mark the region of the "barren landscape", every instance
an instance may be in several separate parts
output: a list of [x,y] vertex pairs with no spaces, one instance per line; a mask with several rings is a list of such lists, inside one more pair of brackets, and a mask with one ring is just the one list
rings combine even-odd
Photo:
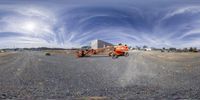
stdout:
[[96,56],[77,58],[72,54],[68,53],[55,53],[50,56],[45,56],[45,52],[39,51],[23,51],[21,52],[17,52],[5,54],[1,53],[0,56],[0,99],[24,99],[31,100],[38,99],[42,100],[47,99],[76,99],[80,100],[85,99],[103,100],[130,99],[169,99],[200,99],[200,57],[200,53],[165,53],[150,51],[151,52],[137,51],[131,51],[129,57],[120,57],[117,59],[113,59],[108,56]]

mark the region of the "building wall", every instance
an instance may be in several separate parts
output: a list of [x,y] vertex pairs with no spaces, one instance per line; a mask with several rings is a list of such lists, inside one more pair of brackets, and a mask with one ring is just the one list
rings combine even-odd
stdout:
[[98,42],[99,41],[95,40],[91,42],[91,48],[93,49],[97,49],[98,47]]
[[104,48],[108,46],[113,46],[113,44],[100,40],[95,40],[91,42],[91,48],[93,49]]

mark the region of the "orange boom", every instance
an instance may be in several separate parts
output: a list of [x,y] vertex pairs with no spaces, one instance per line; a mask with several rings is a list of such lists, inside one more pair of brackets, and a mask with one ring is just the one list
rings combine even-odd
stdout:
[[96,54],[96,50],[92,49],[88,49],[84,50],[80,50],[76,52],[76,56],[79,58],[80,57],[84,57],[92,55],[95,55]]

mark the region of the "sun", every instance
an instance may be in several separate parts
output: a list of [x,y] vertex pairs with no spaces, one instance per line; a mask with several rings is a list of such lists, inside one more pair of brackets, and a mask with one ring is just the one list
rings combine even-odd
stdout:
[[34,32],[34,30],[35,30],[37,25],[36,24],[35,22],[25,22],[24,24],[23,22],[22,28],[26,31],[30,32]]

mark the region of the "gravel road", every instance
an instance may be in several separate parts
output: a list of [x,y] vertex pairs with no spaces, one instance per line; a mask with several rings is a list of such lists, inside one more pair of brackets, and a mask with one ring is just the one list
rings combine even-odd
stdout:
[[[45,56],[44,52],[28,51],[24,51],[11,54],[4,56],[0,56],[0,99],[14,99],[35,100],[54,99],[58,100],[69,99],[79,99],[77,100],[86,99],[91,99],[91,98],[100,100],[104,99],[107,100],[114,99],[112,100],[121,99],[135,99],[139,100],[154,99],[162,100],[164,99],[168,100],[177,99],[200,99],[200,56],[191,57],[187,59],[184,57],[180,59],[176,60],[169,58],[170,59],[165,59],[161,57],[164,54],[160,53],[131,52],[129,57],[120,57],[117,59],[113,59],[109,57],[103,56],[97,56],[81,58],[76,58],[71,55],[59,55]],[[177,56],[175,53],[171,55]]]

